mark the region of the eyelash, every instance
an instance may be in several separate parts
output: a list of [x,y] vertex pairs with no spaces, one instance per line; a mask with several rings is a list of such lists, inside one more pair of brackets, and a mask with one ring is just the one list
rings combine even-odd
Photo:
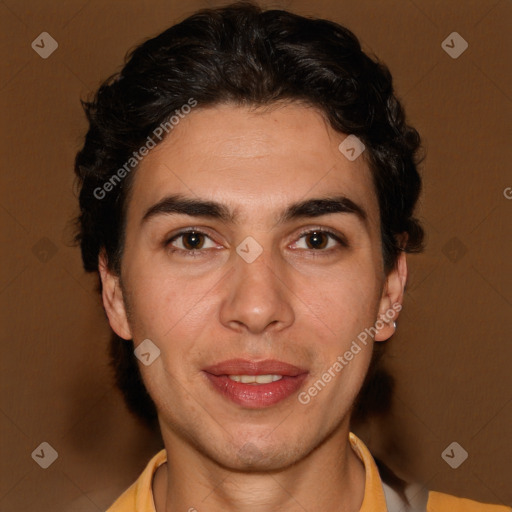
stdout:
[[[339,246],[335,248],[325,249],[301,249],[309,252],[316,257],[329,254],[334,250],[338,250],[341,248],[348,248],[348,243],[344,238],[335,232],[325,228],[313,228],[301,232],[298,237],[297,241],[301,239],[305,236],[314,233],[319,233],[326,234],[333,240],[338,241]],[[181,253],[188,257],[201,257],[206,251],[201,249],[185,250],[172,247],[171,243],[189,233],[195,233],[201,235],[203,235],[211,240],[213,239],[206,233],[197,228],[192,227],[182,231],[165,240],[163,245],[173,253]]]

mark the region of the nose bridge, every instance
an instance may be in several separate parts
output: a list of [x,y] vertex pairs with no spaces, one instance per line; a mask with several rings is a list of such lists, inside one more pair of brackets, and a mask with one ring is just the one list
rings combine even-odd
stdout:
[[235,274],[239,279],[239,286],[245,287],[255,293],[261,292],[265,294],[271,292],[277,292],[275,281],[278,281],[277,269],[268,249],[252,262],[248,262],[240,259],[235,263]]
[[[243,252],[235,256],[234,263],[234,270],[228,284],[229,291],[222,307],[221,316],[223,323],[233,328],[236,324],[238,329],[242,326],[252,332],[257,333],[269,328],[283,328],[293,322],[293,311],[283,279],[282,270],[277,261],[273,257],[270,249],[262,250],[254,259],[245,257]],[[247,249],[255,255],[254,248],[249,240],[248,245],[241,243],[236,253],[240,253],[240,249]]]

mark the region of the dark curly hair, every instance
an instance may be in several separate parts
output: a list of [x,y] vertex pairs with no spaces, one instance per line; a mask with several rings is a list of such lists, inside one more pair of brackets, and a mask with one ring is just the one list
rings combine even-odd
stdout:
[[[146,141],[157,128],[193,97],[199,108],[227,103],[236,105],[269,106],[278,102],[299,102],[315,107],[338,132],[356,135],[366,146],[365,157],[371,170],[379,204],[384,267],[388,273],[394,266],[400,251],[417,252],[422,249],[423,231],[413,214],[422,184],[417,169],[420,139],[416,130],[406,124],[403,108],[394,94],[391,75],[385,66],[363,53],[358,39],[347,29],[331,21],[307,18],[281,10],[265,10],[251,3],[240,2],[222,8],[201,10],[134,49],[127,57],[124,68],[103,83],[92,100],[82,103],[90,125],[83,146],[76,156],[75,171],[78,178],[80,211],[75,241],[80,244],[85,271],[98,272],[98,254],[104,249],[110,270],[120,275],[124,241],[125,217],[130,188],[136,168],[99,200],[97,193]],[[118,384],[131,410],[154,426],[156,418],[155,408],[143,385],[133,353],[133,345],[113,334],[110,353]],[[375,409],[368,400],[385,409],[393,381],[375,365],[381,353],[376,349],[373,362],[355,408],[356,420]],[[381,400],[375,401],[376,388]]]

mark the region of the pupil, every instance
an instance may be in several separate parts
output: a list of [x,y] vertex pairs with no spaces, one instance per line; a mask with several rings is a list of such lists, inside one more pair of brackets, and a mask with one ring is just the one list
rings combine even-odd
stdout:
[[312,232],[307,238],[307,243],[308,247],[317,249],[321,249],[325,247],[327,244],[327,238],[325,234],[323,233],[316,232]]
[[192,232],[185,234],[183,241],[183,245],[189,250],[191,250],[199,248],[202,244],[202,235],[198,233]]

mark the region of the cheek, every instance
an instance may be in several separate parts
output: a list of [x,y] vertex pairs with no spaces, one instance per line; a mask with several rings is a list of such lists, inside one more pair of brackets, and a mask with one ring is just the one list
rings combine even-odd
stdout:
[[371,359],[373,343],[371,336],[366,330],[374,325],[377,317],[379,301],[379,283],[376,278],[374,268],[370,265],[349,265],[345,268],[339,268],[336,272],[317,280],[314,287],[310,283],[306,289],[310,306],[318,320],[313,335],[316,337],[312,386],[303,400],[312,400],[315,393],[324,397],[317,401],[319,408],[321,403],[335,403],[338,411],[344,411],[354,399],[362,384]]
[[375,322],[379,304],[380,294],[380,283],[376,277],[375,270],[371,265],[363,265],[359,264],[351,265],[346,264],[323,274],[316,275],[314,279],[304,280],[302,288],[304,301],[319,319],[327,325],[338,340],[346,338],[346,335],[354,335],[356,331],[371,326]]
[[[137,272],[128,273],[130,288],[130,304],[132,312],[131,325],[136,340],[147,338],[159,340],[161,345],[166,345],[171,340],[180,337],[180,347],[186,350],[187,341],[196,339],[195,333],[204,326],[205,319],[212,321],[214,313],[211,309],[211,300],[207,300],[215,291],[215,283],[220,280],[218,276],[209,275],[196,279],[190,279],[168,269],[158,268],[154,265],[136,265]],[[187,336],[183,336],[184,331],[188,332]]]

